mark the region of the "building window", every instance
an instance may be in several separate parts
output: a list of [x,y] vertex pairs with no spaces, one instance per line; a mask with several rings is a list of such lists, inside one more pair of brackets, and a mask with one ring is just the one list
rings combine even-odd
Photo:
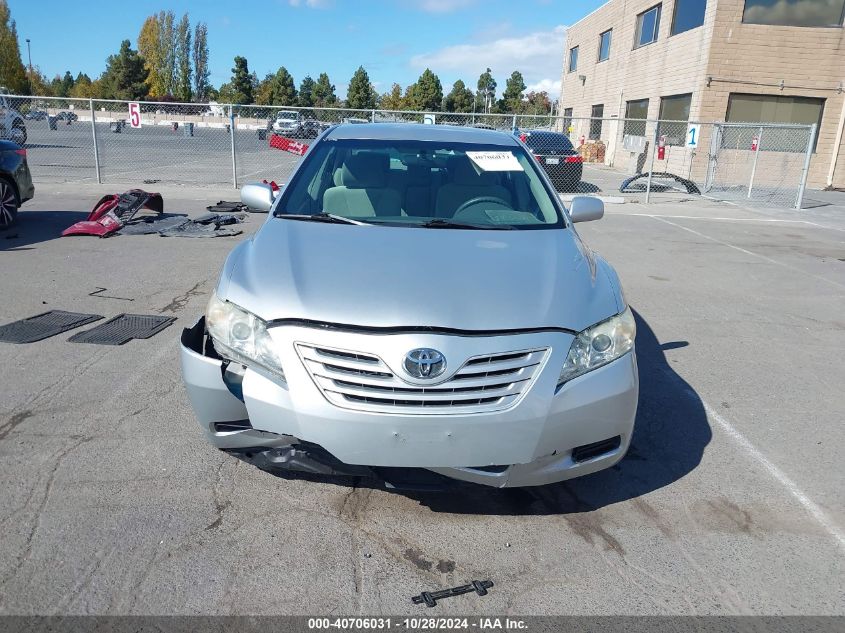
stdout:
[[[796,97],[787,97],[770,95],[730,94],[726,122],[780,123],[810,125],[815,124],[820,127],[823,115],[825,100],[820,98]],[[764,141],[761,145],[761,149],[789,151],[787,147],[781,148],[773,146],[773,139],[771,134],[767,144],[764,131]],[[792,143],[791,151],[804,151],[803,147],[797,147]],[[789,141],[793,140],[793,136],[782,132],[777,136],[784,137],[789,136]],[[782,144],[787,145],[786,141],[782,139]],[[817,144],[818,132],[815,139]]]
[[591,118],[589,130],[589,139],[594,140],[599,140],[601,137],[603,121],[602,122],[604,105],[602,104],[592,105]]
[[776,25],[806,27],[832,27],[841,26],[845,17],[845,0],[779,0],[775,3],[771,0],[745,0],[745,6],[743,16],[743,22],[753,24]]
[[577,46],[570,49],[569,53],[569,57],[568,72],[573,72],[577,70],[578,57],[579,47]]
[[661,9],[661,5],[657,5],[638,15],[637,18],[635,44],[634,49],[651,43],[657,40],[659,28]]
[[676,0],[674,8],[673,18],[671,30],[671,35],[679,34],[703,25],[707,0]]
[[573,108],[569,108],[565,108],[563,112],[563,132],[568,136],[572,133],[572,124]]
[[658,135],[665,137],[664,141],[668,145],[685,145],[687,125],[689,118],[692,94],[684,94],[665,97],[661,98],[659,116],[660,121]]
[[623,131],[623,135],[641,136],[645,136],[647,114],[648,116],[649,99],[627,101],[626,108],[625,121]]
[[604,31],[600,36],[600,44],[599,48],[598,61],[601,62],[609,59],[611,43],[612,30]]

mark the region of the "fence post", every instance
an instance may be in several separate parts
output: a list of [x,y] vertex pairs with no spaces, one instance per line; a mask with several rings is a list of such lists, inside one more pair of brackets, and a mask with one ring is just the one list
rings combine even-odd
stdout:
[[659,138],[659,122],[655,122],[655,128],[653,136],[653,140],[651,150],[651,159],[648,178],[647,181],[647,186],[645,203],[648,204],[650,201],[650,196],[652,181],[652,177],[656,152],[656,149]]
[[236,190],[238,187],[237,172],[236,147],[235,137],[236,133],[233,105],[229,104],[230,134],[231,150],[232,168],[233,186]]
[[89,98],[89,108],[91,116],[92,135],[93,139],[94,159],[97,183],[101,185],[101,173],[99,159],[98,142],[96,130],[95,112],[93,104],[93,99]]
[[756,172],[759,153],[762,142],[763,127],[761,126],[759,129],[752,168],[752,170],[748,190],[747,198],[751,199],[752,195],[753,185],[755,177]]
[[375,119],[376,111],[374,107],[371,112],[371,122],[374,123],[375,121]]
[[515,133],[517,129],[517,115],[515,114],[513,115],[512,126],[512,133]]
[[802,175],[795,208],[800,211],[802,207],[807,178],[817,130],[817,124],[813,124],[811,128],[810,135],[808,141],[807,148]]

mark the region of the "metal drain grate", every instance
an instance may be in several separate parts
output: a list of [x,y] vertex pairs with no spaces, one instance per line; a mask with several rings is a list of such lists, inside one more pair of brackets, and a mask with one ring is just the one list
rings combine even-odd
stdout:
[[75,313],[57,310],[48,312],[0,326],[0,341],[19,344],[35,342],[90,323],[102,319],[102,315]]
[[89,330],[78,333],[69,338],[69,342],[109,345],[121,345],[133,339],[144,339],[149,338],[166,328],[175,321],[175,317],[158,316],[150,315],[121,314]]

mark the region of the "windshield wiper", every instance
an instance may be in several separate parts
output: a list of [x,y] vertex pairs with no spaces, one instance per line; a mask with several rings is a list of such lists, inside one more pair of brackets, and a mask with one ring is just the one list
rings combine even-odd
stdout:
[[434,218],[417,226],[427,228],[433,228],[462,229],[485,230],[513,230],[514,227],[507,225],[487,225],[456,222],[452,220],[441,218]]
[[325,212],[321,212],[313,215],[305,214],[279,214],[275,216],[278,218],[305,221],[311,221],[329,223],[361,225],[368,225],[369,223]]

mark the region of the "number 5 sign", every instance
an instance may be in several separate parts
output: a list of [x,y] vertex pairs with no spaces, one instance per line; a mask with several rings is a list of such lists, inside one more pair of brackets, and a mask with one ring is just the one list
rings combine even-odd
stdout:
[[140,104],[136,102],[129,102],[129,120],[131,128],[141,128]]

